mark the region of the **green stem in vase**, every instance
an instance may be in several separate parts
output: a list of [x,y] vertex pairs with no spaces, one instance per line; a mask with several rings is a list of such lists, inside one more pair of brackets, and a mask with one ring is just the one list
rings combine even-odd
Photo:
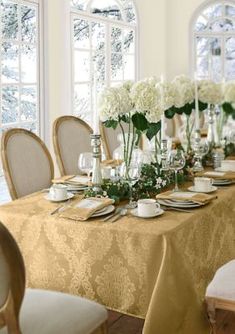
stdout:
[[125,162],[126,160],[127,153],[126,150],[126,143],[125,132],[123,127],[121,123],[121,120],[119,123],[122,133],[123,139],[123,150],[124,148],[123,156]]
[[130,165],[132,157],[132,155],[135,143],[135,136],[136,134],[134,125],[131,126],[133,126],[132,131],[132,140],[130,149],[129,156],[128,166]]
[[192,151],[191,142],[191,137],[193,126],[193,124],[190,130],[190,116],[187,115],[186,118],[186,131],[187,147],[187,153],[190,153]]

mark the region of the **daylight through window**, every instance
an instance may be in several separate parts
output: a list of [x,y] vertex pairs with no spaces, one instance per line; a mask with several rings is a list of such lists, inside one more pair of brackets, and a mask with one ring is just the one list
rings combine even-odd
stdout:
[[219,2],[217,1],[214,3],[204,8],[197,16],[193,24],[193,28],[194,50],[193,54],[194,60],[194,68],[199,79],[209,78],[216,81],[229,80],[235,80],[235,1],[223,1]]
[[92,115],[97,104],[97,96],[105,86],[113,86],[128,80],[136,80],[136,42],[137,30],[135,9],[131,1],[119,0],[92,0],[94,1],[71,0],[72,16],[73,46],[73,113],[91,124]]
[[0,128],[1,132],[12,127],[20,127],[28,129],[38,133],[40,124],[39,109],[39,16],[39,10],[37,1],[0,0],[1,29],[1,80],[0,84],[1,90],[1,97],[0,101],[1,107]]

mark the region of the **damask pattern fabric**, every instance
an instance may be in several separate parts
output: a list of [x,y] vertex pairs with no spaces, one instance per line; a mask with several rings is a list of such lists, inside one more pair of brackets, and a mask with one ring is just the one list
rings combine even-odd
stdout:
[[209,334],[209,326],[203,304],[206,287],[213,277],[218,268],[235,257],[235,209],[234,205],[235,187],[233,186],[228,189],[218,190],[218,198],[208,205],[191,213],[166,212],[162,217],[144,220],[131,216],[125,217],[113,224],[95,219],[84,222],[68,220],[49,213],[59,205],[45,200],[42,193],[34,194],[0,207],[0,219],[9,229],[17,241],[23,254],[26,266],[28,286],[65,292],[86,297],[102,303],[109,308],[146,319],[143,334]]

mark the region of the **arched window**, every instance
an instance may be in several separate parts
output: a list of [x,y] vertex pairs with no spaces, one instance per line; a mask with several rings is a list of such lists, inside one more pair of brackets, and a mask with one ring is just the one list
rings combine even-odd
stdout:
[[92,0],[88,1],[84,0],[71,0],[71,9],[73,60],[72,78],[73,82],[73,113],[91,123],[92,115],[97,105],[97,96],[102,89],[106,86],[112,86],[127,80],[136,80],[137,76],[137,63],[136,59],[137,53],[137,22],[135,9],[132,1],[127,0]]
[[194,69],[199,79],[209,78],[215,81],[230,80],[235,79],[235,1],[211,1],[198,10],[192,22],[193,46],[193,61]]

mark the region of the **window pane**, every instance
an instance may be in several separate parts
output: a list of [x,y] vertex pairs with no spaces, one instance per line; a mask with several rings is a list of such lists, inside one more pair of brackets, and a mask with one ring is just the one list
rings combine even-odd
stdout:
[[113,27],[111,33],[111,47],[113,52],[122,52],[122,29]]
[[88,49],[90,45],[89,36],[89,22],[85,20],[79,19],[74,19],[74,44],[76,48],[84,48]]
[[36,133],[38,132],[37,125],[37,123],[36,122],[32,122],[32,123],[25,124],[21,124],[20,127],[30,131]]
[[229,58],[235,58],[235,37],[231,37],[227,39],[226,42],[226,48],[225,46],[226,52],[226,57]]
[[21,31],[22,41],[31,43],[35,43],[36,41],[37,34],[36,19],[36,13],[35,9],[33,9],[27,6],[22,6],[21,9]]
[[90,85],[88,84],[78,84],[80,85],[75,85],[74,97],[75,105],[75,109],[74,111],[76,115],[89,122],[90,122],[90,115],[91,111],[90,98],[91,98],[90,93]]
[[127,55],[125,56],[124,57],[124,80],[134,80],[135,78],[135,60],[134,55]]
[[94,75],[98,81],[105,81],[106,77],[105,74],[105,54],[101,53],[97,53],[93,56],[94,68]]
[[225,68],[225,75],[227,80],[234,80],[235,78],[235,59],[226,59]]
[[2,46],[2,82],[5,83],[11,83],[18,82],[19,78],[19,63],[18,46],[11,43],[3,43]]
[[6,0],[2,0],[1,3],[2,23],[2,37],[6,39],[17,39],[18,35],[18,5]]
[[210,30],[214,32],[228,31],[233,30],[231,31],[235,30],[235,26],[232,21],[228,19],[223,19],[225,20],[219,20],[212,23],[211,24],[209,27]]
[[222,16],[222,5],[220,4],[217,4],[209,6],[205,11],[204,9],[203,15],[207,16],[208,18],[212,18]]
[[202,31],[207,29],[207,23],[208,21],[203,16],[199,16],[199,17],[196,23],[195,28],[196,31]]
[[197,54],[199,56],[204,56],[208,55],[209,49],[209,43],[210,39],[202,37],[197,37],[196,42],[197,46],[196,44]]
[[85,5],[87,2],[87,0],[71,0],[71,7],[74,7],[79,10],[85,10]]
[[37,116],[37,102],[36,104],[37,96],[37,87],[35,86],[26,86],[22,88],[21,93],[21,121],[27,121],[36,120]]
[[29,83],[34,83],[36,82],[37,72],[37,67],[36,52],[36,48],[31,46],[24,45],[22,48],[21,53],[21,66],[22,72],[21,74],[22,78],[22,82]]
[[103,1],[97,0],[93,0],[91,6],[91,12],[100,16],[102,16],[113,19],[120,20],[122,19],[121,14],[121,12],[115,0],[109,0]]
[[199,77],[204,77],[208,76],[208,58],[206,57],[198,57],[197,60],[197,73]]
[[114,53],[112,53],[111,58],[111,80],[123,80],[123,58],[122,54]]
[[124,51],[128,53],[133,53],[135,52],[134,37],[134,33],[133,29],[132,31],[125,30],[124,33],[123,39],[125,40],[123,40],[124,46]]
[[233,16],[234,18],[235,14],[235,6],[227,5],[225,7],[225,15],[228,16]]
[[75,69],[75,80],[76,82],[81,81],[89,81],[90,79],[90,53],[88,52],[75,51],[74,61]]
[[222,76],[223,78],[222,71],[222,58],[219,56],[212,56],[211,59],[210,77],[213,81],[218,82],[222,81]]
[[97,50],[98,51],[104,51],[105,45],[105,27],[103,24],[99,23],[92,22],[91,26],[92,28],[92,48]]
[[128,2],[124,1],[124,11],[126,18],[128,22],[134,22],[132,23],[136,22],[136,17],[135,10],[134,10],[132,2]]
[[18,118],[18,107],[19,95],[18,88],[14,86],[9,86],[5,87],[2,87],[2,122],[3,124],[17,122]]

